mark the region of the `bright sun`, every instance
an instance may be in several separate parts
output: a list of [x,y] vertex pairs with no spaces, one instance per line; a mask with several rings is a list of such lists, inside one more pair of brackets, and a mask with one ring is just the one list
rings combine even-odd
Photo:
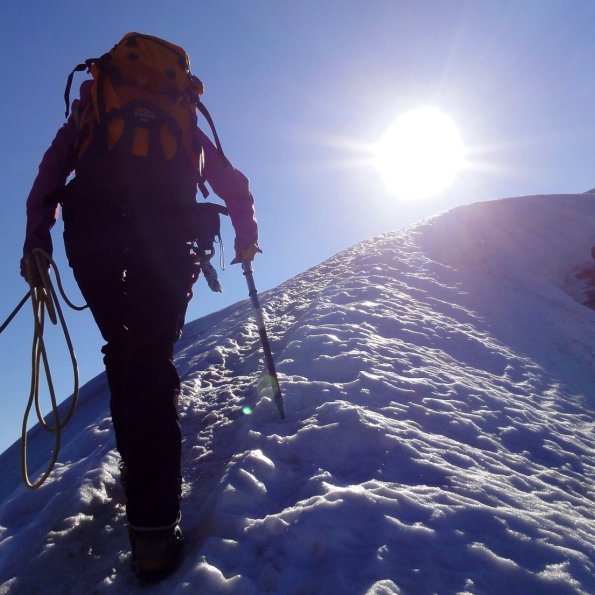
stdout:
[[388,128],[375,148],[374,163],[379,170],[390,192],[404,199],[415,200],[438,195],[452,183],[465,164],[465,151],[461,135],[451,118],[437,108],[425,107],[403,114]]

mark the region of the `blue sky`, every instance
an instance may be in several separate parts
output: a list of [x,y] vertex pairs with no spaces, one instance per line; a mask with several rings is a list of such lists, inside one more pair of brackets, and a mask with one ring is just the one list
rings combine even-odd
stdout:
[[[18,273],[25,221],[24,204],[42,155],[63,120],[63,92],[68,72],[81,60],[102,54],[130,30],[162,36],[188,49],[194,71],[206,84],[204,99],[216,122],[227,155],[252,181],[264,252],[254,264],[258,290],[271,288],[359,241],[401,227],[458,204],[527,194],[583,192],[595,186],[592,158],[595,147],[593,116],[595,46],[591,25],[595,17],[595,5],[588,1],[379,1],[146,1],[127,0],[2,3],[0,14],[2,146],[0,188],[5,207],[0,222],[1,277],[0,318],[4,319],[27,290]],[[470,165],[450,188],[431,200],[404,203],[388,193],[377,171],[369,163],[369,149],[399,114],[422,105],[438,106],[455,120],[469,150]],[[0,452],[18,438],[28,392],[32,319],[28,307],[0,337]],[[101,372],[100,337],[89,315],[67,312],[83,382]],[[247,297],[242,271],[230,266],[221,276],[225,295],[212,295],[200,281],[186,319],[192,320]],[[68,394],[69,379],[63,350],[52,328],[48,332],[51,365],[61,398]],[[63,255],[60,224],[54,229],[55,255],[73,300],[78,296]],[[226,223],[223,236],[229,258],[234,235]]]

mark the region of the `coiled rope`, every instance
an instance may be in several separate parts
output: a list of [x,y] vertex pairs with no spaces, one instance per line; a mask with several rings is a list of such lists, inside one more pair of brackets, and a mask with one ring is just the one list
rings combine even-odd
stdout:
[[[69,307],[80,312],[88,306],[76,306],[66,296],[57,266],[50,256],[42,249],[34,249],[25,261],[30,290],[0,328],[0,333],[4,330],[27,300],[31,299],[34,317],[34,331],[32,349],[31,379],[29,396],[22,424],[21,455],[21,465],[23,481],[27,488],[37,489],[45,482],[55,465],[59,453],[62,431],[71,419],[77,404],[79,391],[79,381],[77,361],[70,336],[56,292],[48,272],[53,269],[60,294]],[[45,344],[43,337],[46,313],[53,325],[60,323],[70,356],[73,369],[73,394],[72,401],[64,418],[60,417]],[[34,405],[41,428],[55,435],[52,455],[46,469],[36,481],[30,481],[27,460],[27,429],[30,412]],[[42,362],[51,400],[53,424],[48,423],[41,412],[40,401],[40,371]]]

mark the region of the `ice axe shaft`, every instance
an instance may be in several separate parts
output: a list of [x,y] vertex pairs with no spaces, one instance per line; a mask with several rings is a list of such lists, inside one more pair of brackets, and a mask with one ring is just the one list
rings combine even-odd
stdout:
[[265,362],[272,382],[274,400],[282,419],[285,419],[285,415],[283,399],[277,375],[270,345],[267,333],[263,315],[258,296],[258,293],[255,285],[251,263],[247,261],[243,261],[242,266],[248,287],[251,301],[254,308],[260,338],[264,354]]

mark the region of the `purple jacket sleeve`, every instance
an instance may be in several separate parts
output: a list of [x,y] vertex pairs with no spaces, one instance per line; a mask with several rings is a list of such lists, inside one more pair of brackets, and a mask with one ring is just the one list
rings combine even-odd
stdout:
[[[52,246],[50,231],[57,218],[58,211],[59,193],[76,164],[76,146],[78,135],[78,127],[76,123],[77,112],[90,100],[90,80],[81,85],[81,100],[74,102],[71,116],[58,132],[50,147],[46,152],[39,167],[39,171],[27,200],[27,222],[24,255],[36,248],[41,248],[51,254]],[[229,211],[236,236],[235,244],[236,248],[243,248],[258,243],[258,230],[254,210],[254,202],[249,189],[249,182],[242,172],[223,162],[216,148],[208,137],[199,128],[198,133],[205,152],[205,178],[215,193],[223,199]]]
[[52,244],[50,231],[56,221],[58,212],[58,191],[63,188],[68,177],[74,168],[76,152],[77,129],[72,116],[58,131],[51,145],[44,155],[39,168],[39,172],[34,182],[26,203],[27,218],[26,235],[23,250],[25,255],[35,248],[40,248],[52,255]]
[[254,207],[254,201],[249,188],[249,181],[243,173],[223,161],[216,148],[208,136],[199,129],[200,140],[204,148],[205,156],[205,164],[204,173],[206,180],[216,194],[222,198],[228,208],[232,224],[236,235],[235,242],[235,247],[239,249],[258,243],[258,231]]

